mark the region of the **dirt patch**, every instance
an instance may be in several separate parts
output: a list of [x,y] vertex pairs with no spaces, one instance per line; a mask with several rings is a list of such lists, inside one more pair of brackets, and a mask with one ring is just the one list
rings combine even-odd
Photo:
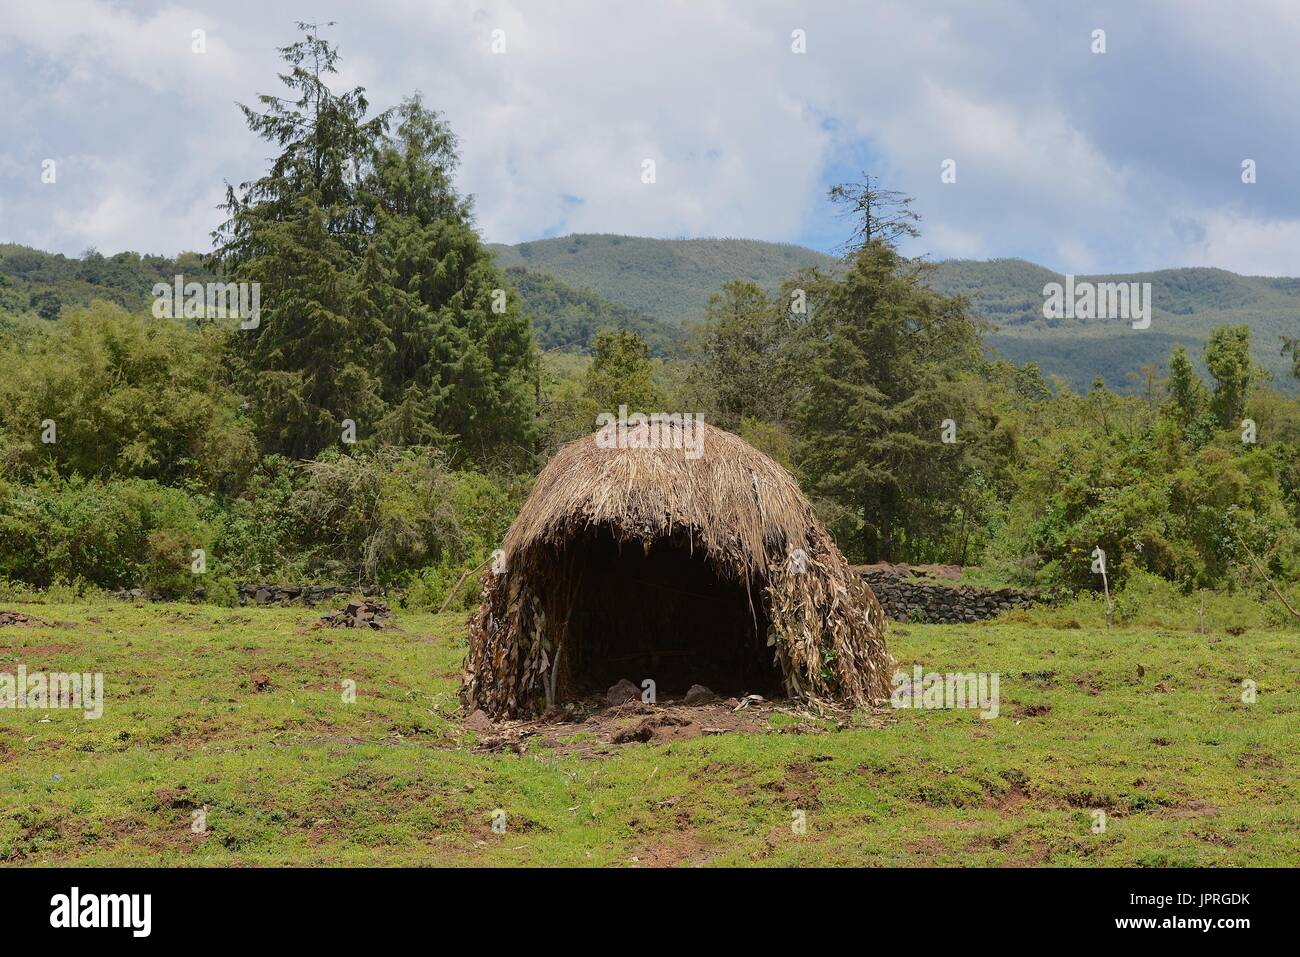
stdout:
[[1074,676],[1071,680],[1081,691],[1091,696],[1097,696],[1101,694],[1102,690],[1102,685],[1097,675],[1092,672],[1088,672],[1081,675]]
[[1047,704],[1033,704],[1031,705],[1018,705],[1012,712],[1011,716],[1018,720],[1045,715],[1051,712],[1051,706]]
[[628,861],[630,865],[643,867],[664,867],[703,866],[716,856],[716,852],[710,849],[702,840],[695,828],[679,820],[680,829],[675,831],[663,842],[640,846]]
[[1030,802],[1030,798],[1025,781],[1021,779],[1015,779],[1010,782],[1010,786],[1003,792],[990,794],[983,806],[1005,813],[1018,813]]
[[[825,733],[821,721],[830,715],[817,715],[793,705],[768,701],[743,703],[733,698],[700,705],[687,705],[682,701],[661,701],[653,705],[637,701],[614,707],[606,707],[602,698],[592,698],[576,705],[572,709],[531,720],[492,722],[479,711],[463,720],[462,727],[477,734],[477,752],[523,751],[531,746],[547,748],[558,754],[577,753],[595,755],[620,747],[644,743],[665,743],[688,740],[703,736],[738,733],[758,734],[794,731],[805,733]],[[769,719],[777,712],[797,719],[787,728],[772,728]],[[847,714],[838,716],[847,727]]]
[[1219,814],[1218,808],[1201,799],[1193,799],[1171,808],[1163,809],[1162,816],[1171,817],[1178,819],[1213,817]]
[[1254,767],[1278,768],[1283,767],[1283,762],[1267,752],[1255,751],[1249,751],[1242,754],[1237,762],[1237,766],[1244,769]]
[[818,758],[787,765],[783,779],[761,785],[766,790],[774,792],[784,801],[799,809],[815,809],[821,806],[819,789],[813,764],[822,758]]
[[36,626],[42,626],[46,624],[44,621],[36,617],[27,615],[20,612],[9,610],[0,610],[0,627],[15,626],[23,626],[27,627]]

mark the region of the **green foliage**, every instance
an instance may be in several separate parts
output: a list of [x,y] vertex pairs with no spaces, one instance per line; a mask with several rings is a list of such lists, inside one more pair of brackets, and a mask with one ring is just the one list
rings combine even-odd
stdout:
[[263,458],[238,496],[229,501],[218,517],[221,554],[229,567],[237,570],[241,581],[250,582],[278,581],[297,583],[308,580],[310,553],[305,546],[310,544],[311,530],[306,526],[294,499],[302,483],[300,468],[289,459],[274,455]]
[[29,303],[32,309],[43,319],[49,321],[57,320],[60,316],[62,308],[62,302],[58,293],[50,290],[46,290],[33,294],[30,298]]
[[654,380],[648,345],[634,331],[620,330],[616,332],[604,331],[598,334],[595,341],[593,361],[585,373],[583,384],[583,395],[599,411],[617,414],[620,405],[626,405],[630,412],[646,412],[662,411],[663,397]]
[[1017,567],[1044,583],[1086,588],[1100,587],[1099,577],[1091,571],[1092,549],[1103,548],[1112,582],[1124,580],[1133,569],[1143,569],[1186,587],[1219,585],[1234,581],[1245,558],[1238,536],[1258,554],[1270,556],[1272,571],[1286,579],[1296,576],[1300,542],[1281,482],[1277,444],[1244,445],[1236,432],[1219,433],[1204,447],[1190,441],[1176,421],[1160,418],[1139,400],[1103,393],[1081,397],[1067,393],[1041,411],[1029,426],[1015,470],[1015,490],[988,558],[1011,572]]
[[1290,374],[1296,379],[1300,379],[1300,338],[1283,335],[1280,338],[1282,342],[1280,353],[1283,357],[1289,356],[1291,360]]
[[530,318],[541,349],[589,352],[593,347],[596,334],[603,330],[629,329],[646,341],[653,355],[663,357],[675,351],[681,337],[675,325],[609,301],[590,289],[576,289],[552,276],[515,266],[506,269],[506,276],[520,297],[521,311]]
[[[0,353],[0,432],[5,466],[27,476],[48,465],[64,475],[142,477],[169,483],[196,481],[210,490],[236,487],[252,465],[256,451],[247,422],[240,416],[237,398],[219,383],[220,332],[193,332],[177,322],[128,313],[102,302],[86,310],[77,310],[59,327]],[[53,433],[47,431],[46,421],[53,421]]]
[[740,422],[736,431],[738,435],[751,445],[768,456],[791,472],[795,471],[794,458],[794,441],[783,425],[763,421],[745,416]]
[[1252,364],[1250,349],[1250,330],[1247,325],[1214,328],[1206,344],[1205,351],[1206,366],[1216,382],[1211,405],[1221,427],[1230,427],[1238,423],[1244,410],[1248,392],[1257,374]]
[[287,507],[306,531],[299,543],[305,554],[306,574],[319,580],[401,585],[420,569],[460,567],[466,562],[480,563],[498,546],[522,499],[520,483],[495,479],[476,472],[451,472],[439,452],[422,449],[383,449],[371,454],[350,456],[331,451],[305,466]]
[[1181,345],[1174,348],[1170,361],[1169,392],[1172,412],[1179,423],[1185,426],[1190,425],[1198,419],[1207,403],[1204,387],[1194,370],[1185,349]]
[[850,255],[843,278],[813,272],[798,280],[807,293],[808,319],[800,341],[801,372],[807,383],[796,412],[800,430],[799,466],[809,488],[841,508],[840,543],[854,556],[870,561],[918,556],[947,517],[967,471],[959,445],[942,442],[943,421],[962,418],[955,386],[962,371],[978,368],[978,329],[960,298],[939,297],[920,282],[920,272],[885,243],[873,240]]
[[281,149],[265,176],[227,191],[228,220],[218,232],[215,260],[232,281],[261,283],[264,291],[260,325],[231,339],[238,380],[250,396],[265,449],[306,459],[337,442],[344,420],[356,422],[361,439],[376,435],[400,444],[429,443],[452,435],[475,461],[497,456],[516,463],[529,457],[535,437],[536,350],[528,324],[507,292],[505,279],[472,227],[469,202],[456,195],[450,179],[457,163],[454,136],[439,115],[425,108],[418,96],[372,118],[363,88],[335,95],[325,81],[337,68],[337,51],[305,25],[305,38],[280,51],[291,69],[281,77],[298,99],[261,96],[262,112],[242,106],[249,128]]
[[728,430],[736,431],[742,419],[778,421],[787,420],[795,395],[796,372],[790,325],[802,316],[792,316],[783,299],[770,299],[757,284],[735,281],[724,284],[722,291],[710,300],[701,323],[690,326],[687,354],[690,362],[688,378],[693,394],[700,397],[709,420]]
[[0,483],[0,578],[29,582],[39,587],[82,582],[101,587],[141,587],[171,595],[189,594],[196,581],[191,572],[192,549],[211,547],[212,527],[204,516],[205,500],[148,480],[128,479],[103,482],[76,476],[66,479],[51,473],[29,484]]
[[448,471],[436,453],[413,450],[400,451],[386,450],[371,456],[347,456],[332,451],[306,466],[306,481],[295,502],[318,545],[313,565],[325,579],[363,583],[391,582],[403,569],[437,561],[462,538],[451,496],[452,483]]

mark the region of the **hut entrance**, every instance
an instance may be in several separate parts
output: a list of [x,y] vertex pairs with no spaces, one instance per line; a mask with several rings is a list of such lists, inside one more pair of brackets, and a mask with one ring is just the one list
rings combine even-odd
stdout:
[[565,646],[566,690],[580,694],[604,691],[623,677],[640,687],[644,678],[654,679],[658,696],[679,695],[699,683],[724,696],[755,692],[769,697],[781,694],[782,680],[771,649],[766,646],[768,621],[759,589],[718,576],[697,545],[693,555],[688,540],[655,540],[647,551],[639,541],[619,544],[607,529],[595,529],[579,539],[570,539],[557,556],[557,567],[572,568],[573,601],[568,609],[569,625]]

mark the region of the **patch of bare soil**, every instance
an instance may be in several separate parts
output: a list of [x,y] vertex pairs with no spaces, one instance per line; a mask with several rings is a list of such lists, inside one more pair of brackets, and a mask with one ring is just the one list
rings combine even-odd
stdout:
[[1217,807],[1201,799],[1191,799],[1173,807],[1161,809],[1161,815],[1178,819],[1213,817],[1219,813]]
[[1017,705],[1013,710],[1011,715],[1014,719],[1021,720],[1032,717],[1037,717],[1050,713],[1052,707],[1047,704],[1033,704],[1031,705]]
[[816,774],[813,764],[824,756],[819,756],[810,760],[787,765],[785,776],[781,779],[761,785],[765,790],[773,791],[783,800],[795,807],[803,809],[815,809],[821,807],[819,788],[816,782]]
[[[690,705],[683,700],[662,700],[654,704],[635,701],[611,707],[597,696],[537,719],[495,722],[478,710],[462,721],[462,727],[478,735],[477,752],[521,752],[530,747],[544,747],[558,754],[599,755],[627,745],[681,741],[709,735],[785,733],[827,733],[822,721],[831,717],[841,727],[848,727],[848,713],[814,713],[795,703],[755,700],[753,695],[743,700],[731,698]],[[777,713],[797,718],[797,722],[782,728],[772,728],[768,718]]]
[[697,832],[688,822],[681,822],[680,829],[673,832],[671,837],[660,842],[641,845],[628,860],[629,865],[645,867],[678,867],[703,866],[716,856],[716,852],[704,843]]
[[9,610],[0,610],[0,627],[15,626],[39,626],[47,624],[43,620],[20,612]]
[[1269,753],[1258,751],[1249,751],[1242,754],[1237,763],[1238,768],[1260,767],[1277,768],[1283,767],[1283,762]]

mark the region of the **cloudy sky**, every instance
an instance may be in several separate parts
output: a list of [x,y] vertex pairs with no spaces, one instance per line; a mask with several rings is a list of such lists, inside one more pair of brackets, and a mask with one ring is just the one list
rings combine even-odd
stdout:
[[[271,149],[247,131],[235,104],[279,89],[275,48],[294,41],[294,20],[337,21],[327,32],[344,57],[336,87],[363,85],[380,109],[417,90],[449,119],[461,142],[461,189],[475,194],[478,224],[491,241],[512,242],[578,232],[611,232],[662,237],[747,237],[835,249],[847,228],[823,199],[828,186],[868,169],[916,198],[924,233],[907,251],[936,258],[1021,256],[1075,274],[1209,264],[1251,274],[1300,275],[1300,5],[1292,0],[1153,0],[1109,3],[892,0],[474,0],[131,2],[100,0],[0,0],[0,239],[75,255],[87,248],[167,253],[207,247],[226,179],[237,183],[261,173]],[[1254,160],[1258,182],[1242,183],[1242,162]],[[55,159],[56,183],[42,183],[42,163]],[[642,183],[643,160],[656,163],[656,183]],[[944,160],[955,162],[956,183],[941,182]],[[196,29],[206,31],[206,53],[191,50]],[[493,52],[493,31],[503,31],[505,52]],[[1093,53],[1096,30],[1104,30],[1105,53]],[[805,36],[806,53],[792,51],[796,30]]]

